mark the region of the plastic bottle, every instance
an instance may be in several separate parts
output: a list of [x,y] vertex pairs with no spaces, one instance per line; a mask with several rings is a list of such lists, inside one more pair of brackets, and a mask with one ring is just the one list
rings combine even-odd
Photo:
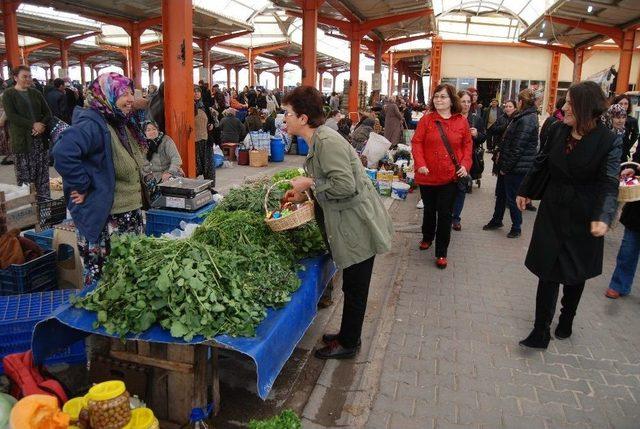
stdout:
[[209,429],[209,427],[204,421],[206,418],[205,411],[201,408],[193,408],[191,412],[189,429]]

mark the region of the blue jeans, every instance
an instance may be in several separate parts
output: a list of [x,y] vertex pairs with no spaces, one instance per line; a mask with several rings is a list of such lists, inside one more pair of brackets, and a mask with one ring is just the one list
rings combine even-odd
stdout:
[[610,282],[609,288],[613,289],[621,295],[628,295],[631,290],[640,254],[640,232],[633,231],[625,227],[623,239],[617,257],[616,266]]
[[498,224],[502,224],[505,211],[508,206],[512,224],[511,230],[521,232],[522,214],[516,204],[516,198],[519,187],[524,178],[524,175],[507,174],[498,176],[496,187],[496,200],[492,222]]
[[467,192],[457,189],[457,193],[455,199],[453,212],[452,221],[453,224],[459,224],[461,221],[461,214],[463,210],[466,196]]

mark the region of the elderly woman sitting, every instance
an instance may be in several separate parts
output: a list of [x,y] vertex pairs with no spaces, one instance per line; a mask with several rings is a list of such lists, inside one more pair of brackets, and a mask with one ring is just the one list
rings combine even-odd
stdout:
[[159,131],[157,124],[152,121],[146,121],[143,126],[143,130],[147,141],[146,161],[142,168],[145,174],[152,173],[157,182],[165,181],[177,176],[182,176],[183,172],[181,168],[182,162],[181,157],[173,140],[167,135]]
[[243,140],[247,133],[245,127],[242,123],[236,116],[236,109],[230,108],[223,112],[224,118],[220,121],[221,139],[221,143],[237,143]]
[[362,122],[353,132],[351,135],[351,145],[355,148],[357,152],[362,152],[368,140],[371,133],[374,132],[375,120],[371,118],[365,118]]

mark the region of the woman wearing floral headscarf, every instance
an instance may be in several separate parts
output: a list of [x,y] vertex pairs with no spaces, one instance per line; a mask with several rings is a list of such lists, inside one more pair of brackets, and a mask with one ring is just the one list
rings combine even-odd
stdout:
[[133,82],[128,78],[116,73],[106,73],[99,76],[90,86],[85,103],[85,108],[74,110],[73,126],[63,131],[57,139],[53,152],[56,170],[62,175],[64,192],[78,235],[78,248],[84,262],[87,285],[101,276],[103,263],[110,250],[110,235],[122,233],[143,233],[142,208],[142,198],[140,173],[144,160],[142,153],[147,142],[133,117]]

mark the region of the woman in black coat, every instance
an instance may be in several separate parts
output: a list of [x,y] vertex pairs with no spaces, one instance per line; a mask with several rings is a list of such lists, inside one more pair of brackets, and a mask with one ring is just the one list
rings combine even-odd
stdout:
[[638,120],[631,115],[632,111],[632,107],[631,102],[628,96],[624,94],[614,97],[614,103],[619,104],[627,110],[627,118],[625,124],[625,134],[623,139],[622,150],[621,163],[627,162],[629,158],[631,149],[638,139],[639,133],[639,129]]
[[498,147],[499,151],[496,162],[498,179],[496,185],[496,201],[492,218],[482,229],[487,230],[494,230],[502,227],[504,214],[507,207],[509,208],[512,224],[511,229],[507,236],[509,238],[518,238],[521,234],[522,214],[516,206],[516,200],[517,192],[525,176],[533,164],[536,157],[538,144],[538,121],[537,110],[535,106],[535,95],[533,91],[526,89],[518,94],[518,112],[513,117],[503,135]]
[[617,205],[619,160],[621,155],[621,139],[599,121],[600,115],[606,110],[607,102],[604,94],[597,83],[586,81],[571,86],[568,90],[563,121],[553,125],[549,132],[549,139],[520,188],[517,199],[518,206],[522,211],[531,199],[541,199],[525,264],[528,269],[539,278],[537,291],[534,330],[520,344],[529,347],[546,349],[550,340],[550,326],[554,316],[559,289],[559,284],[563,284],[562,307],[558,325],[555,331],[555,337],[562,340],[571,336],[573,320],[587,279],[601,275],[602,269],[604,236],[615,216]]

